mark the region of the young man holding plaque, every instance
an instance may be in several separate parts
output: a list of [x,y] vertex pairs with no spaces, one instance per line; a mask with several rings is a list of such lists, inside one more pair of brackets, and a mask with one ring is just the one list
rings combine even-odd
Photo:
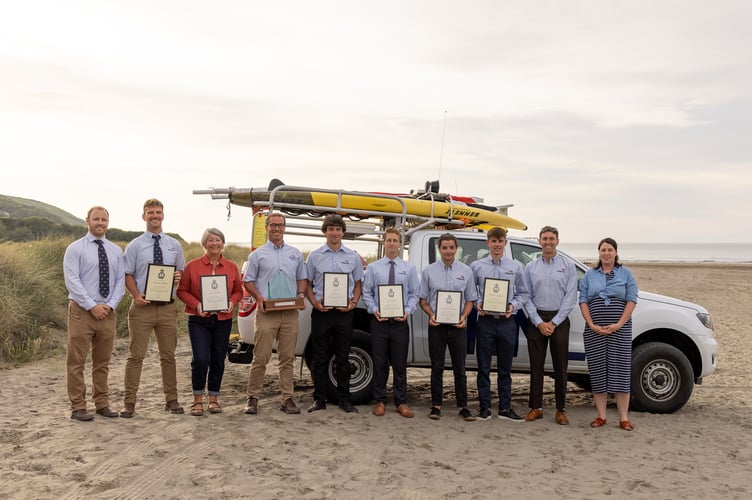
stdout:
[[467,421],[475,420],[467,406],[467,379],[465,369],[465,358],[467,351],[467,319],[477,298],[477,291],[471,267],[455,260],[458,245],[457,240],[450,232],[439,236],[438,247],[441,259],[423,269],[420,291],[420,306],[428,316],[429,321],[428,336],[429,354],[431,361],[431,387],[432,407],[428,416],[432,419],[440,419],[443,394],[443,376],[446,350],[449,349],[454,377],[455,390],[460,417]]
[[364,273],[361,258],[356,252],[344,246],[342,240],[346,230],[345,222],[339,214],[326,215],[321,229],[326,238],[326,243],[309,254],[306,264],[308,286],[306,290],[306,295],[313,308],[311,315],[312,373],[314,384],[314,403],[308,408],[308,412],[326,409],[326,393],[329,361],[333,350],[336,366],[338,404],[342,410],[349,413],[358,413],[357,408],[350,402],[350,375],[349,354],[353,331],[354,311],[360,297]]
[[280,390],[282,397],[280,410],[288,414],[297,414],[301,412],[293,400],[293,372],[296,346],[298,335],[298,310],[303,308],[306,284],[306,270],[302,254],[298,249],[286,244],[284,240],[286,221],[282,213],[272,213],[266,219],[267,243],[249,254],[244,278],[245,288],[256,300],[256,310],[254,320],[254,348],[247,388],[247,401],[244,410],[245,414],[256,414],[258,410],[258,399],[262,391],[266,367],[271,357],[273,344],[276,339]]
[[568,316],[577,301],[577,273],[573,262],[557,253],[558,240],[558,230],[551,226],[545,226],[540,230],[539,237],[542,253],[539,258],[527,264],[525,268],[525,280],[530,292],[530,298],[525,306],[528,319],[527,335],[530,364],[530,382],[529,411],[524,418],[527,423],[543,418],[543,383],[546,352],[550,343],[551,358],[554,370],[556,413],[555,419],[557,424],[568,425],[569,421],[565,410],[566,396],[570,322]]
[[377,416],[384,416],[387,401],[386,388],[390,362],[392,366],[394,403],[397,411],[401,416],[408,418],[414,417],[414,413],[407,406],[407,389],[406,378],[409,341],[409,326],[406,319],[417,309],[419,284],[416,268],[399,257],[402,242],[400,231],[395,228],[386,228],[383,240],[384,258],[368,265],[365,274],[362,299],[369,313],[373,315],[371,326],[372,353],[374,368],[373,396],[377,403],[372,413]]
[[64,278],[69,300],[68,313],[68,332],[66,362],[66,375],[67,391],[72,411],[71,418],[80,421],[91,421],[95,416],[86,410],[86,387],[84,372],[87,356],[91,350],[92,368],[92,395],[96,408],[95,413],[105,417],[118,417],[118,412],[110,408],[108,385],[109,364],[116,334],[116,307],[125,293],[123,252],[120,247],[105,238],[110,216],[104,207],[95,206],[89,210],[86,219],[88,234],[67,246],[63,261]]
[[470,266],[473,271],[479,297],[477,302],[478,318],[476,333],[476,353],[478,366],[477,379],[480,407],[477,419],[488,420],[491,416],[491,383],[490,379],[492,356],[497,356],[497,385],[499,397],[498,418],[519,421],[523,420],[511,407],[511,368],[518,338],[518,328],[514,316],[515,312],[523,308],[528,299],[529,295],[524,279],[524,269],[522,264],[505,255],[506,231],[498,226],[487,231],[487,244],[490,254],[482,259],[472,262]]
[[129,348],[125,371],[124,406],[119,415],[124,418],[133,418],[144,358],[147,351],[150,335],[153,330],[158,344],[166,411],[181,415],[184,411],[178,400],[175,354],[177,342],[177,308],[174,302],[173,292],[185,267],[185,260],[182,248],[178,241],[163,232],[162,225],[164,215],[162,202],[156,199],[149,199],[144,203],[142,217],[146,224],[146,231],[128,244],[125,250],[125,285],[133,300],[128,312]]
[[222,409],[218,399],[225,366],[225,361],[232,325],[234,307],[242,300],[243,291],[240,273],[235,263],[226,259],[222,254],[225,244],[225,236],[218,228],[207,228],[200,239],[205,254],[187,263],[176,292],[178,297],[185,305],[185,311],[188,317],[188,332],[192,349],[191,372],[192,391],[194,400],[191,406],[191,415],[200,416],[204,415],[203,397],[208,388],[208,412],[213,413],[221,413]]

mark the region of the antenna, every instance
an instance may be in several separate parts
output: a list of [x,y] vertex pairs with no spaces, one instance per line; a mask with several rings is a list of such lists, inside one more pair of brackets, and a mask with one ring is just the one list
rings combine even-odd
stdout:
[[439,169],[437,178],[440,180],[441,178],[441,173],[443,161],[443,154],[445,138],[446,126],[447,110],[444,111],[444,116],[441,145],[440,154]]

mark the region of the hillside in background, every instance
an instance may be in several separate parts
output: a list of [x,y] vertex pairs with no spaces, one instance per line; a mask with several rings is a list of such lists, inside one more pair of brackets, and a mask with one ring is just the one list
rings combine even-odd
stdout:
[[52,223],[61,224],[65,224],[73,226],[85,226],[85,221],[63,210],[56,207],[39,201],[17,197],[4,195],[0,195],[0,219],[23,219],[31,217],[39,217],[47,219]]

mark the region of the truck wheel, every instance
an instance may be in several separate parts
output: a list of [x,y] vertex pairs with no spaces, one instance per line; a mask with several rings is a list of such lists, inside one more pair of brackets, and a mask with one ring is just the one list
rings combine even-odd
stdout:
[[693,392],[694,378],[692,367],[687,357],[677,348],[668,344],[653,342],[637,346],[632,353],[631,392],[631,408],[637,411],[645,411],[653,413],[672,413],[683,407]]
[[[354,330],[349,357],[350,371],[350,387],[351,403],[355,405],[366,404],[372,400],[373,370],[373,360],[371,354],[371,344],[370,335],[360,330]],[[336,368],[333,355],[329,362],[327,392],[329,399],[334,402],[338,402],[336,378]]]

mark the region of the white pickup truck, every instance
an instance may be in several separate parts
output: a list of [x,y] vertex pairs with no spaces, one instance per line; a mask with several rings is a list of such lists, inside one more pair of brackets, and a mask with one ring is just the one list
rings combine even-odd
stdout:
[[[717,348],[708,311],[699,305],[641,290],[637,307],[633,315],[632,409],[660,413],[669,413],[680,409],[690,398],[694,385],[715,371]],[[363,307],[356,310],[352,346],[350,355],[352,400],[355,405],[371,401],[373,366],[370,350],[370,316]],[[437,247],[438,236],[448,231],[423,224],[408,224],[404,232],[405,249],[403,257],[417,267],[420,277],[421,270],[439,258]],[[579,308],[575,307],[569,316],[571,322],[568,379],[585,388],[590,386],[582,336],[584,324]],[[411,337],[407,366],[430,368],[427,334],[427,316],[419,309],[409,318]],[[230,346],[229,361],[251,362],[253,341],[253,305],[248,296],[238,318],[240,339]],[[467,264],[488,254],[485,232],[469,229],[453,229],[459,244],[457,259]],[[261,202],[262,211],[271,207],[288,213],[287,234],[321,235],[319,214],[302,214],[293,207],[280,205]],[[390,217],[370,216],[366,221],[348,223],[348,237],[357,241],[374,241],[374,251],[371,255],[381,255],[378,243],[379,227],[390,223]],[[524,265],[538,257],[542,251],[537,241],[510,236],[506,252]],[[296,353],[311,365],[310,307],[300,313],[300,327]],[[525,332],[520,328],[518,348],[513,364],[513,372],[530,371]],[[336,398],[334,367],[333,361],[329,367],[330,397]],[[573,261],[581,277],[589,267],[562,253]],[[470,371],[477,366],[475,355],[468,354],[466,364]],[[473,323],[468,324],[468,335],[473,338]],[[547,358],[546,371],[551,372],[550,358]],[[347,209],[332,210],[347,216]],[[343,191],[330,191],[336,193],[348,193]]]

